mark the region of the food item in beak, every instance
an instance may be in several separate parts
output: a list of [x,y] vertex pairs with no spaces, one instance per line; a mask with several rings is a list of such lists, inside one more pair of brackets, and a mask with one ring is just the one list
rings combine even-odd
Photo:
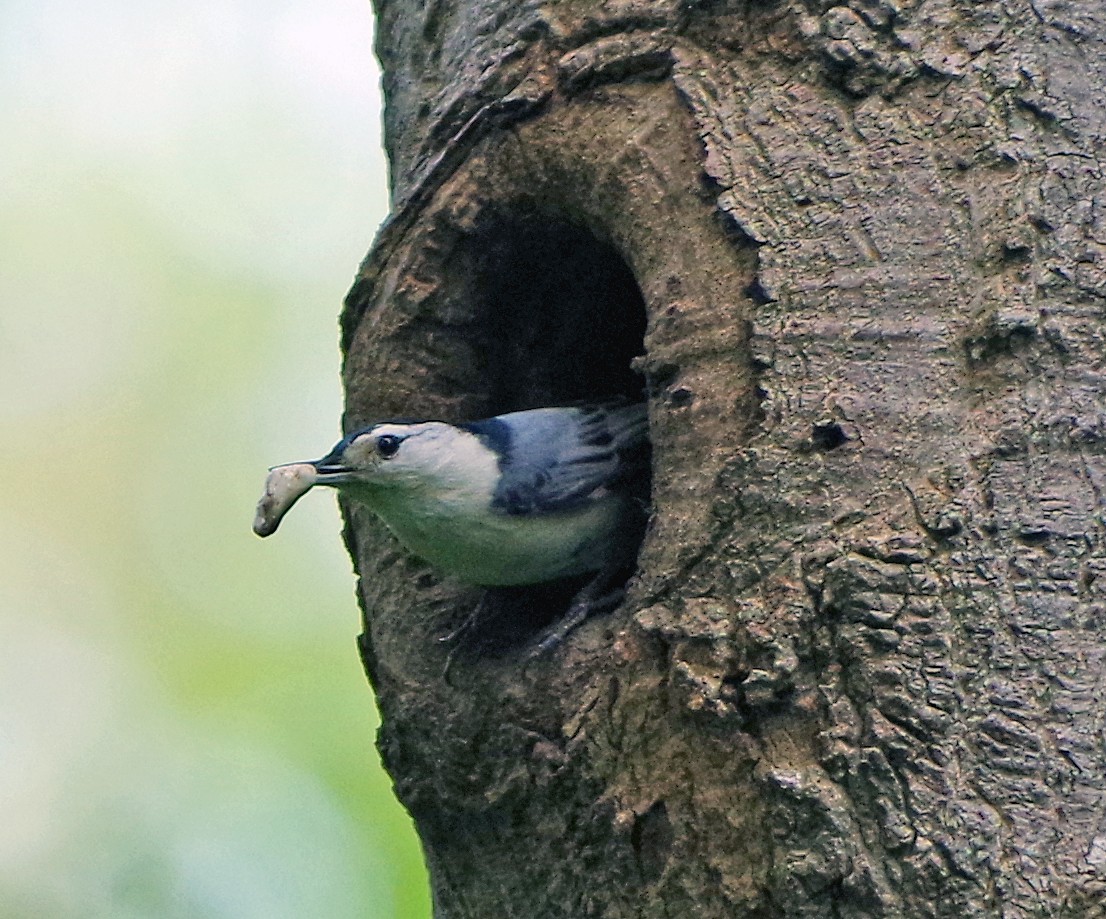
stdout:
[[258,504],[252,530],[260,537],[267,537],[276,531],[281,521],[297,500],[316,484],[318,473],[316,467],[310,463],[296,463],[274,467],[266,479],[264,492]]

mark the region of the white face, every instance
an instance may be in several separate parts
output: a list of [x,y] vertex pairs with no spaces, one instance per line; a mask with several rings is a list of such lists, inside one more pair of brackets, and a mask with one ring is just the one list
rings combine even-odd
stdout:
[[449,487],[464,468],[471,468],[473,459],[470,453],[477,445],[476,437],[439,421],[414,424],[383,423],[356,437],[330,462],[320,461],[318,484],[332,484],[340,487],[361,485],[373,488],[420,488]]
[[316,484],[338,487],[350,497],[364,502],[384,517],[390,525],[401,526],[408,518],[440,513],[443,507],[487,509],[499,479],[498,457],[473,434],[441,422],[432,421],[413,424],[382,423],[355,437],[340,450],[336,450],[315,464],[318,473]]
[[387,467],[393,467],[392,472],[401,465],[405,465],[411,450],[410,439],[416,435],[417,426],[382,424],[354,438],[341,453],[342,464],[358,477],[375,479],[377,469],[384,477],[389,474]]
[[[425,428],[430,427],[431,423],[418,425],[398,424],[380,424],[353,438],[340,453],[333,453],[318,464],[324,484],[328,476],[326,470],[333,465],[337,469],[333,476],[335,484],[383,484],[397,477],[403,470],[408,468],[415,452],[412,448],[416,440],[426,436]],[[324,460],[332,458],[335,462],[329,463]]]

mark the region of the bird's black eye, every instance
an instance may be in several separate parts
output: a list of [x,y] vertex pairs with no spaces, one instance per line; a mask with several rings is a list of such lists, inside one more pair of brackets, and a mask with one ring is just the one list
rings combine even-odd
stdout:
[[376,441],[377,450],[382,457],[387,458],[393,457],[398,450],[403,439],[395,435],[385,434],[378,437]]

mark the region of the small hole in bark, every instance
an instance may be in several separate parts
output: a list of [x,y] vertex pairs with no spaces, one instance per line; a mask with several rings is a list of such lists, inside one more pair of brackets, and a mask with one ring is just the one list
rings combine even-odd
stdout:
[[[467,279],[466,299],[473,311],[468,337],[487,415],[539,407],[622,399],[636,402],[645,398],[645,380],[631,365],[645,351],[646,305],[633,273],[616,247],[579,221],[521,204],[485,211],[462,244],[461,270]],[[543,629],[565,612],[576,591],[570,583],[564,591],[551,584],[510,591],[489,591],[487,602],[499,613],[511,616],[530,635]],[[640,480],[629,484],[642,509],[650,505],[650,485],[648,456]],[[644,510],[629,539],[639,548],[646,515]],[[633,572],[631,567],[615,586],[623,586]]]
[[815,423],[812,427],[811,439],[813,446],[817,449],[826,451],[835,449],[845,443],[849,438],[838,422],[832,420]]
[[674,407],[685,407],[691,404],[695,398],[695,394],[693,390],[683,386],[678,386],[670,390],[667,395],[667,399],[670,405]]

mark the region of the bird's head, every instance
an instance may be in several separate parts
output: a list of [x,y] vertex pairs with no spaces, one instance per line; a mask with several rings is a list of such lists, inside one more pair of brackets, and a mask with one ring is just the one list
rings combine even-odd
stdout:
[[320,460],[272,467],[253,528],[260,535],[270,535],[293,504],[316,484],[333,487],[383,513],[389,505],[414,511],[443,502],[489,500],[498,476],[497,457],[474,434],[441,421],[405,422],[382,422],[349,434]]
[[459,476],[466,478],[481,465],[479,452],[485,452],[474,435],[443,422],[428,421],[424,422],[382,422],[352,433],[339,442],[326,456],[311,463],[316,469],[316,484],[332,486],[352,493],[397,490],[405,491],[452,487]]
[[398,472],[399,468],[409,464],[411,448],[403,450],[404,457],[398,460],[400,449],[411,434],[412,425],[400,423],[377,424],[355,432],[340,440],[323,458],[309,463],[316,469],[316,484],[338,487],[358,485],[378,488]]

